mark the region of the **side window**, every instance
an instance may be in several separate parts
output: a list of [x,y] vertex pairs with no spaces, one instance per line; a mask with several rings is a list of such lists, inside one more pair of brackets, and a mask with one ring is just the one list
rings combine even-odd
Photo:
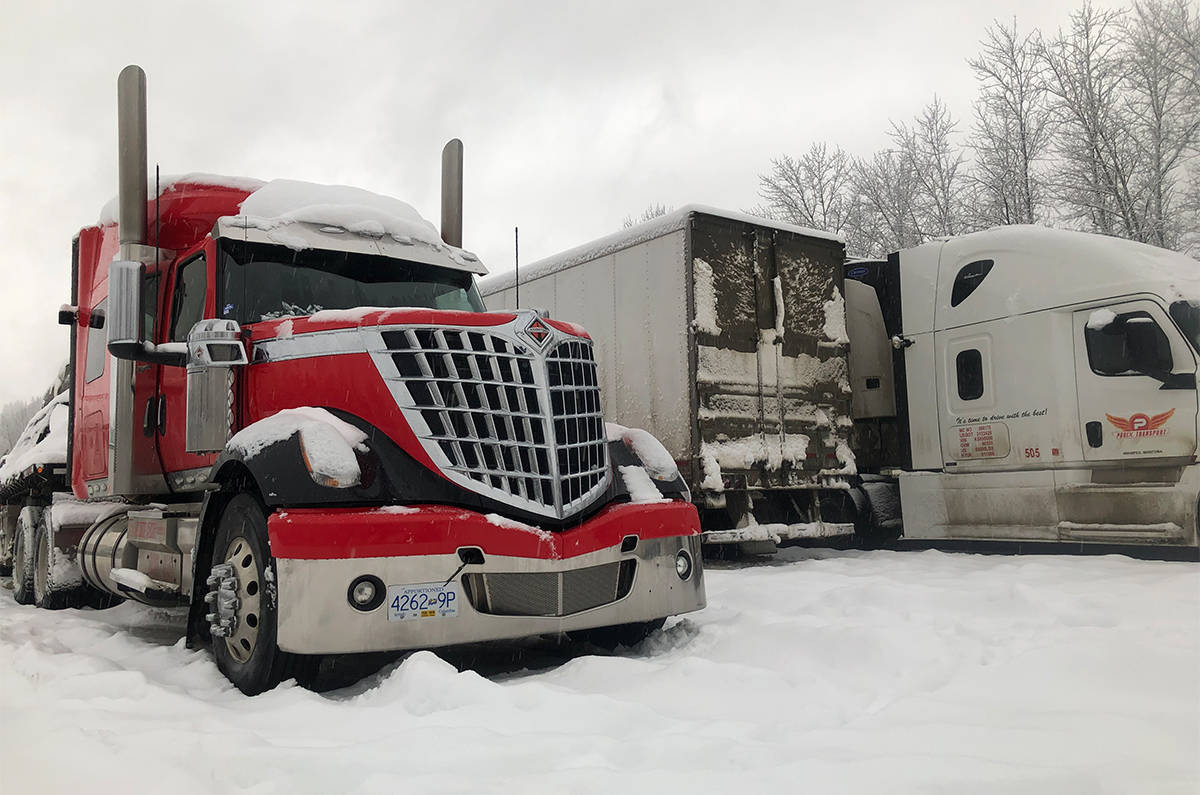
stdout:
[[974,349],[968,349],[959,352],[956,357],[957,388],[959,398],[965,401],[977,400],[984,395],[983,363],[981,351]]
[[193,326],[203,318],[206,287],[206,269],[204,256],[199,256],[185,263],[178,269],[172,298],[170,334],[169,341],[176,342],[186,341],[187,335]]
[[1091,314],[1085,328],[1085,340],[1090,368],[1099,375],[1109,376],[1135,375],[1150,372],[1169,373],[1174,369],[1169,339],[1155,320],[1146,311],[1135,311],[1115,315],[1109,310],[1101,309]]
[[958,273],[953,284],[951,298],[951,306],[956,307],[966,299],[979,285],[988,274],[994,265],[994,261],[989,259],[971,262],[961,268]]
[[[107,357],[107,333],[105,328],[89,328],[87,333],[85,369],[85,382],[89,383],[97,379],[103,374]],[[106,314],[107,298],[93,308],[93,313]]]

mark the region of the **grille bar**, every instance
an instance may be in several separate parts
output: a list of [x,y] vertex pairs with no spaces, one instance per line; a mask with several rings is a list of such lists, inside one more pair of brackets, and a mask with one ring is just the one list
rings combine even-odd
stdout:
[[501,327],[400,327],[380,330],[381,343],[371,350],[384,378],[389,381],[403,413],[429,455],[450,479],[468,488],[533,513],[561,519],[588,506],[608,484],[610,474],[596,368],[590,340],[560,336],[544,354],[519,334],[530,321],[529,313],[519,313],[514,321]]

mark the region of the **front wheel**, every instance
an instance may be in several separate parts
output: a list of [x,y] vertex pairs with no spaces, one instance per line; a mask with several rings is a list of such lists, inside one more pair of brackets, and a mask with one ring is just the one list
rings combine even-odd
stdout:
[[269,550],[265,512],[256,498],[242,493],[230,500],[220,517],[215,539],[207,599],[214,654],[219,669],[243,694],[254,695],[269,690],[281,682],[284,659],[276,644],[277,630],[276,595],[274,589],[274,562]]

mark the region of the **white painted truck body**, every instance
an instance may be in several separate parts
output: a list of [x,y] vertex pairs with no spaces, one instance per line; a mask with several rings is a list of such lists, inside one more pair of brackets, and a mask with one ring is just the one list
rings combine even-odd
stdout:
[[[860,462],[895,474],[900,484],[905,539],[986,540],[1196,546],[1200,469],[1197,465],[1197,307],[1200,303],[1200,263],[1183,255],[1120,239],[1019,225],[929,243],[894,254],[888,262],[847,265],[853,390],[866,393],[866,378],[894,375],[895,411],[855,401]],[[881,372],[879,350],[894,350],[891,372]]]
[[835,235],[706,207],[691,206],[520,269],[519,290],[511,272],[483,280],[479,286],[490,310],[543,307],[554,317],[577,319],[592,336],[601,377],[604,415],[623,425],[650,428],[680,465],[705,522],[707,543],[773,541],[788,537],[851,533],[854,527],[826,510],[823,516],[817,503],[833,494],[845,498],[848,475],[853,475],[847,351],[841,293],[844,243]]

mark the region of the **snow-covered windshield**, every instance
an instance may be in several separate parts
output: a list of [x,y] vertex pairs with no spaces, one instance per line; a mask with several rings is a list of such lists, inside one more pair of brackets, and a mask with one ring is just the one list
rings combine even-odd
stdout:
[[345,310],[363,306],[386,307],[413,307],[480,312],[485,310],[470,273],[430,265],[359,253],[312,249],[297,251],[281,246],[225,239],[221,241],[219,316],[245,324],[287,316],[309,315],[322,310]]
[[1170,307],[1170,315],[1183,331],[1195,350],[1200,351],[1200,300],[1181,300],[1173,302]]

